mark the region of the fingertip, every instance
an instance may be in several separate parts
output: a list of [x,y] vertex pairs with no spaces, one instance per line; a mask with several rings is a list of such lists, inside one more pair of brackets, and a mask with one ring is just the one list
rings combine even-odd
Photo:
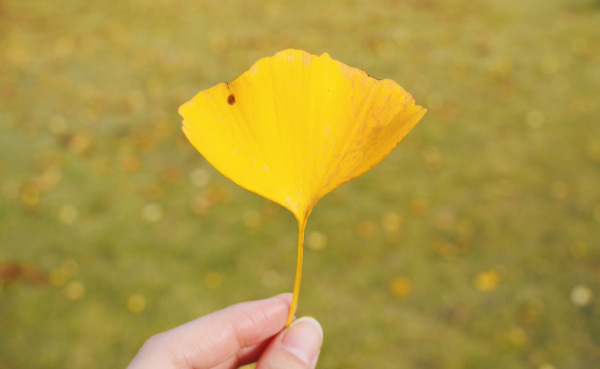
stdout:
[[282,293],[274,296],[271,298],[280,299],[284,301],[287,302],[288,305],[291,305],[293,294],[288,292],[284,293]]
[[290,352],[306,364],[312,367],[316,362],[318,358],[323,340],[323,331],[322,327],[318,321],[311,317],[303,317],[291,323],[293,324],[283,333],[282,342],[283,346]]
[[266,299],[263,301],[268,301],[272,303],[278,307],[278,308],[282,308],[286,311],[286,315],[287,313],[291,307],[291,306],[293,295],[292,293],[282,293]]
[[323,339],[323,330],[318,321],[313,318],[303,317],[294,322],[277,336],[271,343],[258,362],[257,369],[275,368],[298,369],[314,369],[317,363]]
[[279,311],[283,311],[286,316],[289,311],[291,305],[292,297],[292,293],[282,293],[263,300],[256,301],[257,305],[260,305],[265,311],[269,310],[271,312],[267,314],[271,319],[275,315],[279,315]]

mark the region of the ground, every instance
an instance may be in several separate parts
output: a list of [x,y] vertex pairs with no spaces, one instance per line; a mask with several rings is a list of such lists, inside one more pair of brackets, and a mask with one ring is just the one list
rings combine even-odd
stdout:
[[394,78],[430,111],[388,157],[371,171],[333,191],[319,202],[308,221],[304,276],[298,314],[315,316],[326,331],[320,368],[483,368],[588,369],[600,362],[600,6],[593,0],[386,0],[320,1],[88,0],[0,0],[0,368],[90,368],[125,367],[148,336],[236,302],[267,297],[293,289],[297,225],[289,211],[237,186],[216,172],[184,138],[176,108],[199,91],[236,77],[258,59],[290,46],[330,56],[379,78]]

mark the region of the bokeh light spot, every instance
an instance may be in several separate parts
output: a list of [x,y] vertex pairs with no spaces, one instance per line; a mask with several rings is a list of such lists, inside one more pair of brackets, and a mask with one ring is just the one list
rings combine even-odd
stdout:
[[127,308],[130,312],[135,313],[139,313],[145,310],[146,306],[146,301],[143,295],[135,294],[135,295],[131,295],[127,300]]
[[192,211],[195,215],[202,216],[207,214],[212,204],[209,200],[205,195],[206,194],[201,194],[194,197],[191,202],[190,207]]
[[193,170],[190,175],[190,182],[195,186],[199,188],[202,188],[208,185],[209,181],[209,175],[207,170],[203,168],[198,168],[194,170]]
[[492,291],[496,289],[500,281],[500,276],[498,272],[494,269],[490,269],[490,270],[483,272],[479,274],[474,278],[473,283],[476,289],[483,292],[487,292]]
[[382,225],[385,231],[389,233],[397,233],[401,230],[403,223],[403,217],[396,212],[392,211],[386,211],[382,217]]
[[33,182],[38,189],[42,192],[49,192],[55,190],[60,183],[62,179],[62,174],[60,170],[56,169],[50,169],[39,175],[34,178]]
[[252,229],[257,228],[261,226],[263,222],[263,218],[261,213],[259,211],[255,210],[248,210],[244,212],[243,217],[243,222],[246,227]]
[[61,206],[58,212],[58,219],[63,223],[67,225],[71,225],[75,223],[79,217],[79,212],[76,207],[75,207],[71,205],[64,205],[62,206]]
[[374,236],[377,230],[377,225],[371,220],[364,220],[360,222],[359,223],[356,228],[356,231],[359,237],[363,239],[368,239]]
[[58,287],[64,285],[67,281],[69,277],[69,273],[63,268],[56,268],[52,270],[51,270],[49,274],[49,282],[53,285]]
[[183,173],[180,167],[175,165],[169,165],[161,171],[161,176],[163,180],[169,183],[174,184],[180,182],[183,177]]
[[555,369],[557,368],[553,365],[548,363],[544,363],[540,365],[538,369]]
[[38,188],[32,185],[27,185],[22,189],[21,194],[21,199],[25,205],[30,206],[28,207],[33,207],[39,204],[40,200],[40,192]]
[[516,346],[522,346],[526,343],[528,338],[526,333],[525,330],[520,327],[513,327],[508,333],[508,339],[510,343]]
[[204,280],[206,286],[210,289],[217,289],[222,286],[223,280],[223,276],[219,273],[215,271],[210,271],[205,275]]
[[60,37],[60,39],[59,37],[54,46],[54,52],[56,57],[61,58],[65,58],[71,55],[74,49],[74,43],[72,38],[64,36]]
[[398,277],[392,281],[390,286],[390,290],[393,296],[397,298],[403,298],[407,296],[412,290],[412,285],[409,279],[405,277]]
[[157,200],[161,197],[163,193],[163,189],[161,185],[158,183],[154,182],[149,184],[145,186],[142,192],[142,195],[148,200]]
[[429,209],[429,203],[426,199],[422,198],[417,198],[419,199],[414,199],[410,204],[410,209],[412,214],[416,216],[422,216],[426,215]]
[[72,153],[76,155],[83,155],[88,154],[91,149],[92,143],[92,137],[90,133],[91,132],[83,131],[75,134],[68,139],[67,146]]
[[86,291],[86,287],[85,286],[82,282],[78,281],[71,281],[66,285],[65,290],[66,295],[68,299],[74,301],[82,299],[85,295]]
[[271,270],[268,270],[263,273],[262,278],[262,283],[265,287],[272,288],[277,288],[281,283],[281,274],[275,271]]
[[48,128],[50,132],[56,135],[61,135],[67,132],[68,126],[67,120],[62,116],[60,115],[54,115],[49,119],[48,124]]
[[563,200],[566,199],[569,194],[569,188],[568,184],[562,181],[557,181],[552,184],[550,191],[551,196],[555,199],[559,200]]
[[162,217],[163,216],[163,212],[162,208],[159,204],[155,203],[151,203],[144,206],[142,210],[142,219],[149,223],[155,223],[159,221]]
[[589,305],[592,301],[593,297],[593,293],[591,289],[584,285],[578,285],[572,289],[570,297],[572,303],[576,306],[581,307]]
[[545,120],[545,118],[542,112],[538,110],[533,110],[528,112],[526,118],[526,122],[529,128],[533,129],[537,129],[541,128],[544,124]]
[[441,153],[439,149],[433,146],[426,146],[421,150],[421,154],[426,166],[429,170],[434,171],[440,169],[442,165],[443,161]]
[[140,169],[141,165],[141,160],[136,156],[132,154],[128,155],[126,155],[123,159],[121,164],[124,171],[128,173],[132,173],[136,172]]
[[317,231],[312,231],[310,232],[309,232],[306,238],[306,242],[307,246],[313,250],[319,251],[325,248],[327,244],[328,239],[326,235],[324,233]]

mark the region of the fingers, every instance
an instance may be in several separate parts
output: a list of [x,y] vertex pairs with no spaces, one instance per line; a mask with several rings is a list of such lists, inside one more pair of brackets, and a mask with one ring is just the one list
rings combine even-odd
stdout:
[[315,369],[323,340],[323,332],[321,326],[315,319],[304,317],[293,322],[291,326],[275,337],[259,360],[256,369]]
[[271,338],[283,329],[291,301],[291,294],[283,294],[268,299],[238,304],[202,317],[166,332],[161,333],[148,340],[128,368],[194,368],[201,369],[222,366],[227,362],[233,366],[255,361]]

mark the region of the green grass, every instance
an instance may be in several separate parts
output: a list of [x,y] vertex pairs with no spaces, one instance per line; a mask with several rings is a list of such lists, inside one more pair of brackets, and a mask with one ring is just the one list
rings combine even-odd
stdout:
[[[229,182],[206,163],[181,134],[177,107],[201,90],[236,77],[258,59],[290,46],[329,55],[376,77],[395,79],[430,111],[390,156],[368,173],[334,191],[319,202],[309,220],[306,233],[320,232],[328,238],[323,250],[307,249],[298,314],[316,316],[326,330],[320,368],[483,368],[588,369],[600,361],[600,4],[591,0],[445,0],[266,1],[143,1],[1,0],[0,7],[0,280],[0,368],[123,368],[148,336],[239,301],[263,298],[292,289],[295,265],[296,225],[291,213]],[[390,210],[403,219],[400,232],[386,231],[381,218]],[[403,297],[394,296],[393,281],[401,277],[410,281],[410,292]],[[197,187],[188,177],[200,167],[209,175],[206,187]],[[130,312],[128,299],[141,294],[146,304],[141,313]],[[208,210],[197,205],[206,200],[215,202]],[[8,269],[27,263],[23,274]],[[46,272],[48,282],[30,282]]]

